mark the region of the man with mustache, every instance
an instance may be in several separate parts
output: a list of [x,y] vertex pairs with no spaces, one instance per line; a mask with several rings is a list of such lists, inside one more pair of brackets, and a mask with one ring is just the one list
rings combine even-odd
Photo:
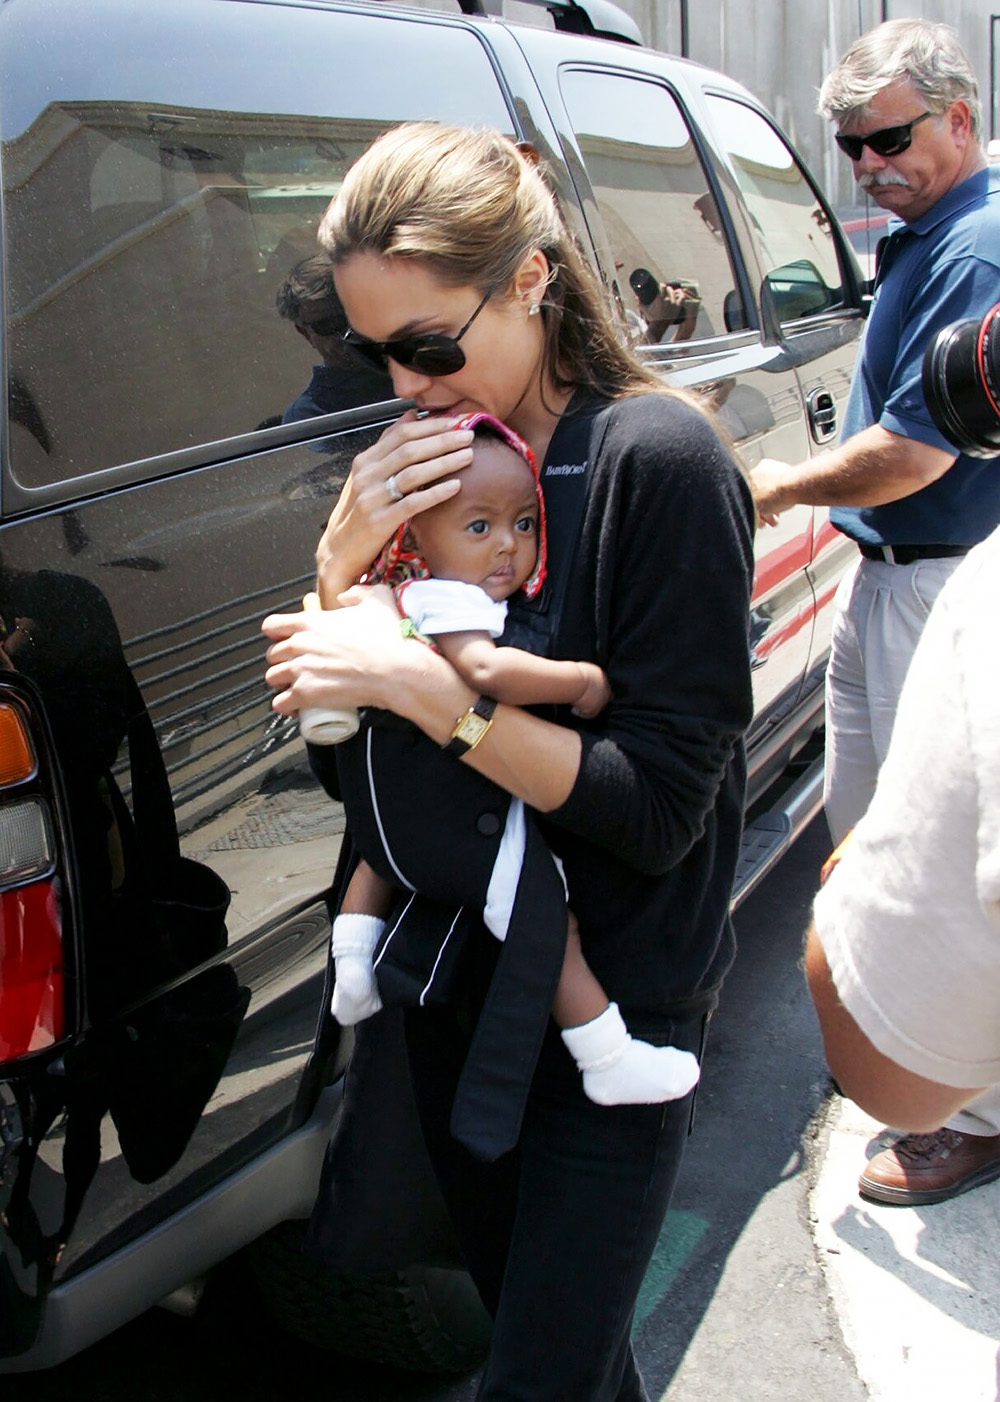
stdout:
[[[852,383],[839,446],[796,465],[764,459],[750,474],[761,521],[774,525],[780,512],[795,503],[831,506],[831,522],[859,545],[860,558],[838,591],[827,685],[826,812],[835,845],[841,842],[868,808],[888,745],[903,680],[930,608],[963,555],[1000,525],[1000,479],[996,461],[965,457],[935,427],[923,396],[920,373],[926,344],[940,328],[962,318],[982,316],[1000,297],[1000,173],[988,169],[980,139],[981,111],[976,79],[953,31],[945,25],[902,18],[884,23],[857,39],[822,85],[818,110],[836,125],[836,142],[851,161],[859,186],[893,216],[876,277],[874,298]],[[1000,1087],[994,1087],[933,1134],[907,1135],[871,1160],[858,1185],[863,1196],[900,1205],[941,1201],[1000,1176]]]

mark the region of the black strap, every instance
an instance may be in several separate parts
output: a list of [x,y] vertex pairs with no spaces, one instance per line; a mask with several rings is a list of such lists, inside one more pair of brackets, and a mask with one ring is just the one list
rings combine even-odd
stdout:
[[898,228],[879,239],[876,246],[875,261],[876,273],[873,282],[873,290],[881,284],[910,234],[910,230],[906,228]]
[[575,399],[557,424],[542,467],[541,478],[545,503],[548,550],[548,575],[539,597],[531,602],[511,601],[508,607],[508,622],[501,641],[505,645],[522,646],[540,656],[550,656],[558,633],[576,553],[594,463],[599,452],[608,423],[608,401],[597,400],[579,405]]
[[[558,871],[529,811],[527,815],[526,847],[509,929],[479,1017],[456,1092],[451,1119],[452,1134],[480,1158],[489,1161],[512,1149],[518,1141],[524,1110],[563,963],[567,928],[565,892]],[[543,625],[532,638],[534,652],[543,639],[548,651],[555,642],[570,579],[593,466],[608,425],[603,403],[594,405],[592,411],[564,414],[551,441],[543,470],[550,567],[547,596],[535,616]]]
[[567,925],[565,894],[560,875],[536,824],[528,819],[525,854],[509,927],[457,1086],[451,1119],[452,1134],[479,1158],[490,1162],[517,1145],[525,1106],[543,1040],[564,959]]
[[866,559],[903,565],[926,559],[963,557],[972,548],[966,545],[946,544],[941,543],[874,545],[864,541],[857,541],[859,551]]
[[127,728],[131,782],[131,804],[135,826],[141,848],[150,853],[156,853],[159,860],[180,858],[180,847],[168,775],[153,725],[138,685],[129,671],[128,684],[130,715]]
[[126,803],[110,769],[104,773],[125,859],[126,874],[134,889],[143,889],[151,899],[166,874],[177,866],[180,859],[180,846],[168,776],[154,728],[140,690],[132,674],[128,672],[125,687],[128,704],[127,736],[129,756],[130,804]]

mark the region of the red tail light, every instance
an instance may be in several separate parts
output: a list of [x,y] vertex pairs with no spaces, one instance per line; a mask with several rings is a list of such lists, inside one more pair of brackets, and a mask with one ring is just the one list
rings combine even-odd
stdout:
[[65,1033],[65,1000],[61,914],[56,866],[56,849],[49,803],[37,782],[39,766],[26,714],[18,703],[0,702],[0,1063],[42,1050],[59,1040]]
[[41,881],[0,893],[0,1062],[47,1048],[64,1035],[64,999],[61,924],[57,892],[53,881]]

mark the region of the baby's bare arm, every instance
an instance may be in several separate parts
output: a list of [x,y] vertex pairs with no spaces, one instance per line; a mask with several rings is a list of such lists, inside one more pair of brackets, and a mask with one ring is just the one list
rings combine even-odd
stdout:
[[340,909],[340,914],[359,914],[370,915],[385,920],[390,913],[394,889],[362,859],[355,869],[348,884]]
[[596,715],[610,700],[610,687],[603,671],[593,663],[546,659],[514,647],[497,647],[487,632],[463,632],[437,635],[435,640],[443,654],[471,688],[509,705],[568,704],[586,718]]

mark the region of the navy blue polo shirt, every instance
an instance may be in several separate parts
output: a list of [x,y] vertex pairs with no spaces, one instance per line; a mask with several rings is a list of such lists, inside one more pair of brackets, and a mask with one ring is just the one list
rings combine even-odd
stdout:
[[[910,224],[893,217],[844,417],[842,441],[876,423],[893,433],[954,453],[956,448],[934,425],[921,388],[922,362],[927,343],[940,328],[960,319],[983,316],[1000,298],[1000,167],[979,171],[946,193],[930,210]],[[909,496],[881,506],[831,509],[833,525],[855,540],[888,545],[939,543],[971,546],[986,538],[1000,522],[1000,460],[960,456],[941,478]]]

